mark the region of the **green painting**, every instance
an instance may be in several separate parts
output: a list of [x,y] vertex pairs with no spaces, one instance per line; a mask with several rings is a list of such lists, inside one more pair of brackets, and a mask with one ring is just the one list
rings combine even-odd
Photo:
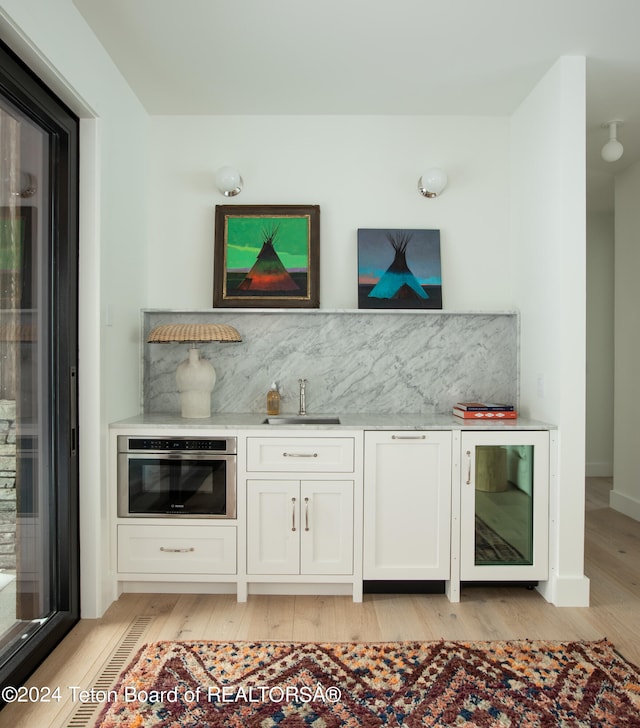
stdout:
[[316,206],[270,206],[254,207],[227,205],[216,208],[216,235],[214,259],[214,305],[261,306],[318,306],[318,260],[319,210]]
[[309,263],[309,217],[268,217],[264,218],[246,217],[228,217],[227,244],[227,272],[248,272],[254,265],[268,236],[273,232],[275,233],[272,243],[283,266],[290,271],[298,270],[307,271]]

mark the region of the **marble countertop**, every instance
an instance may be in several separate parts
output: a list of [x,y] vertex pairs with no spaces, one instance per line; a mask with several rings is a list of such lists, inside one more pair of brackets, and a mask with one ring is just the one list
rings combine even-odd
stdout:
[[[310,418],[317,417],[338,416],[341,424],[312,424],[272,425],[266,423],[266,413],[219,413],[203,419],[187,419],[175,414],[154,414],[142,414],[111,423],[112,428],[140,430],[144,428],[163,429],[177,429],[256,430],[273,433],[284,432],[347,430],[529,430],[554,430],[557,426],[521,417],[516,419],[504,420],[471,420],[443,414],[386,414],[382,415],[349,413],[309,413]],[[280,416],[287,416],[286,412]]]

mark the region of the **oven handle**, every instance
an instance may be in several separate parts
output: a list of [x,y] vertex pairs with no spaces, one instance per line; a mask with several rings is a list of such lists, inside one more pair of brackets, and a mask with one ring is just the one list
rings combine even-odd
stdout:
[[236,461],[237,455],[233,454],[225,454],[205,451],[201,452],[183,451],[173,451],[169,452],[163,451],[155,452],[121,452],[119,456],[128,460],[195,460],[210,460],[215,461],[219,460],[232,461]]

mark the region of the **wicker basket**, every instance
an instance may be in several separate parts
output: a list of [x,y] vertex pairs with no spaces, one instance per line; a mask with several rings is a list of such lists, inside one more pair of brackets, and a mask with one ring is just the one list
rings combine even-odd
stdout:
[[241,342],[242,338],[237,330],[230,325],[218,324],[167,324],[158,326],[151,331],[147,340],[150,343],[200,342]]

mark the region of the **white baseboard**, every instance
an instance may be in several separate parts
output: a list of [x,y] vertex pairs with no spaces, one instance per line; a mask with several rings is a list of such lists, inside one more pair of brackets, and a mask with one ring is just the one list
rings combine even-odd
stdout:
[[272,583],[248,582],[248,594],[281,595],[351,595],[353,591],[353,584],[328,583],[326,584],[322,583],[307,584],[303,583]]
[[640,522],[640,501],[627,495],[626,495],[613,490],[610,493],[609,504],[611,508]]
[[552,578],[545,582],[540,583],[537,589],[547,601],[558,607],[588,607],[590,596],[590,582],[589,578],[585,576],[580,577],[560,578]]
[[125,582],[119,582],[121,589],[121,593],[150,594],[235,594],[237,590],[235,584],[210,582],[164,582],[144,581],[140,582],[129,581]]

